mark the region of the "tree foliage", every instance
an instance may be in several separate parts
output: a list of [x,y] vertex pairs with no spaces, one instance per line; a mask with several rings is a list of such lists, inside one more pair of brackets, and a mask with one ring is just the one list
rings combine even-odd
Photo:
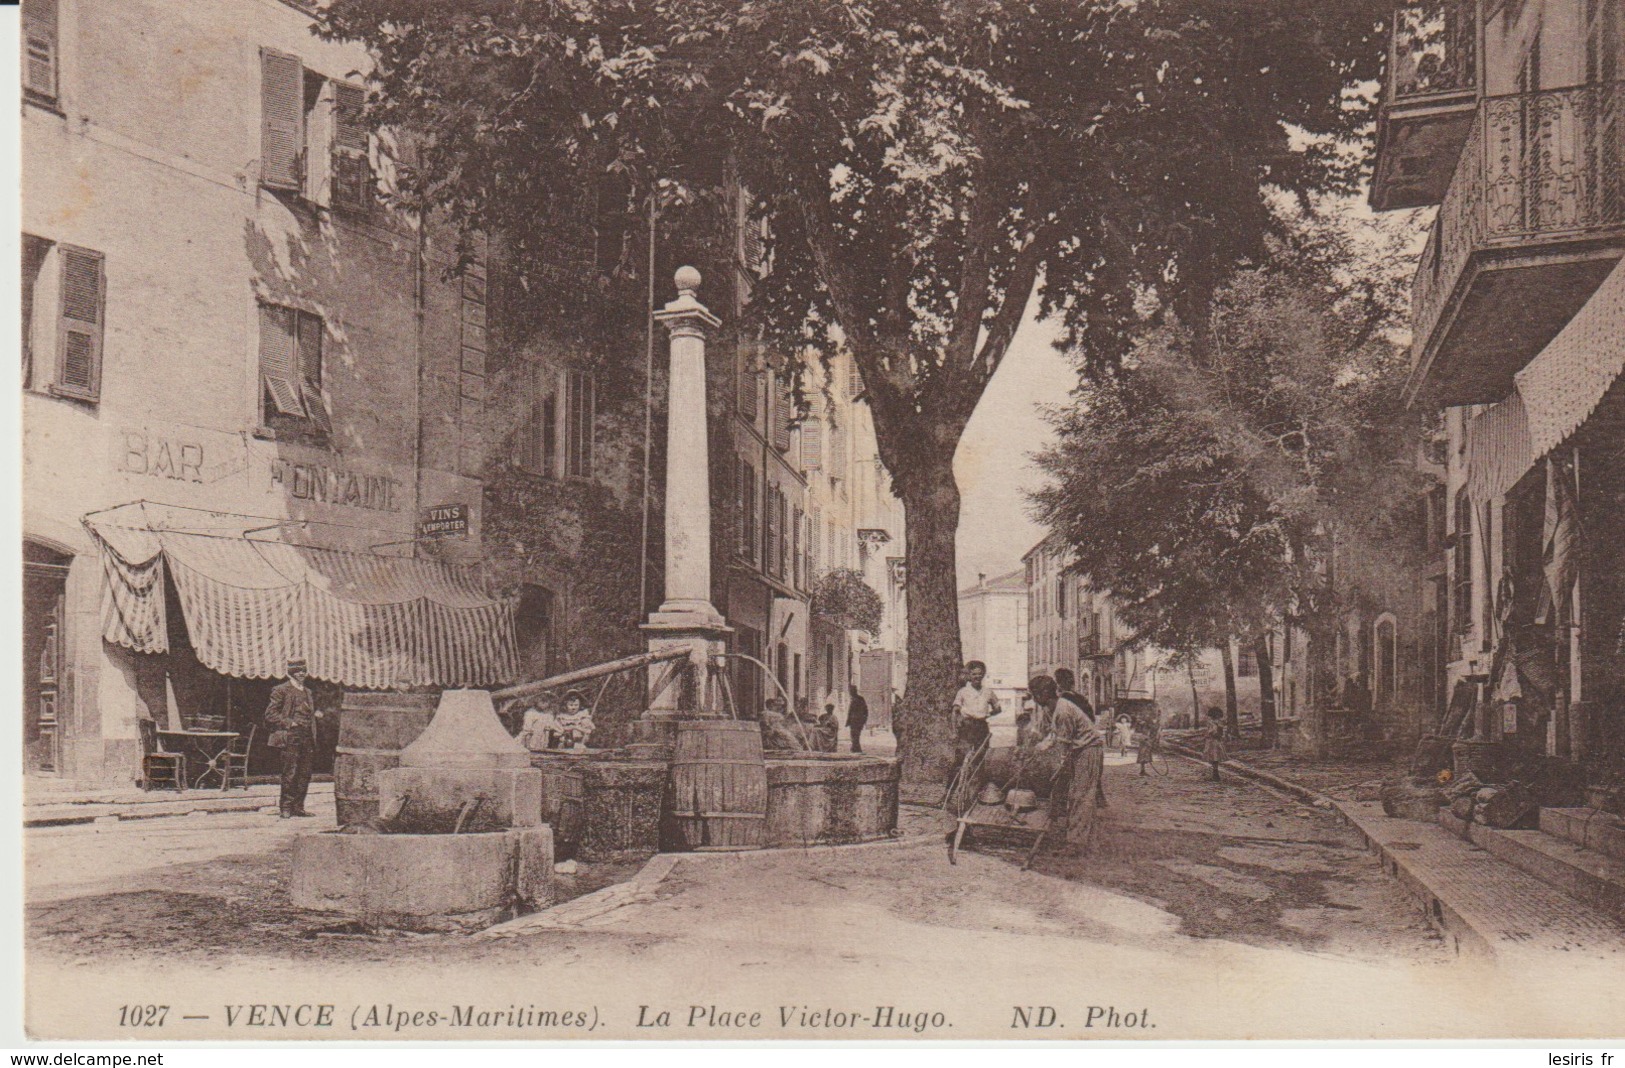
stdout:
[[882,622],[883,604],[879,595],[864,580],[860,572],[853,569],[835,568],[819,576],[812,591],[811,610],[813,614],[845,629],[861,631],[872,636],[878,633]]
[[[768,221],[771,270],[753,283],[746,324],[783,353],[848,345],[859,366],[883,461],[906,508],[910,576],[910,704],[899,713],[900,749],[911,778],[947,758],[948,705],[959,671],[954,543],[960,503],[950,464],[964,428],[1030,307],[1055,317],[1091,369],[1116,365],[1144,300],[1197,304],[1236,259],[1258,254],[1271,222],[1265,190],[1351,190],[1358,168],[1336,145],[1369,118],[1362,100],[1344,90],[1374,75],[1381,4],[1375,0],[948,0],[467,0],[452,6],[419,0],[334,0],[318,15],[324,34],[366,42],[378,56],[371,115],[378,125],[416,131],[427,148],[403,177],[404,196],[466,228],[504,233],[518,256],[540,263],[581,239],[582,190],[594,190],[596,259],[613,279],[637,270],[629,230],[612,222],[667,182],[684,193],[668,218],[668,244],[691,243],[701,267],[734,267],[714,240],[714,223],[729,216],[726,187],[751,190],[750,219]],[[532,285],[540,304],[580,298],[581,286]]]
[[1394,243],[1300,216],[1289,220],[1260,263],[1237,271],[1217,287],[1207,313],[1194,327],[1175,317],[1144,326],[1125,368],[1081,388],[1073,406],[1055,414],[1059,443],[1040,458],[1052,482],[1036,496],[1037,512],[1072,545],[1077,566],[1111,593],[1142,640],[1176,649],[1250,641],[1284,619],[1317,628],[1360,602],[1390,602],[1401,593],[1417,544],[1407,524],[1422,482],[1414,464],[1423,429],[1399,396],[1407,366],[1390,333],[1402,312]]

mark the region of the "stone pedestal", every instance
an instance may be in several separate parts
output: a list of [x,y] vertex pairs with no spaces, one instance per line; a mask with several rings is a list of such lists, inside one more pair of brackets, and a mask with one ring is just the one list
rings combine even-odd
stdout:
[[542,816],[542,776],[533,768],[400,768],[381,771],[378,776],[380,813],[400,813],[399,821],[412,828],[450,833],[466,804],[479,801],[469,817],[474,827],[498,826],[504,828],[539,826],[545,822]]

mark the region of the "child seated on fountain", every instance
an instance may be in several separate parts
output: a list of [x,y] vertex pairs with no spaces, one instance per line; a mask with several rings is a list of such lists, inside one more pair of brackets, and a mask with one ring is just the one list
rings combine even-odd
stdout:
[[553,739],[560,729],[555,715],[535,707],[525,709],[523,721],[518,739],[530,752],[540,752],[553,746]]
[[587,707],[583,696],[579,691],[572,690],[565,693],[562,710],[555,716],[560,746],[564,748],[584,749],[594,729],[591,711]]

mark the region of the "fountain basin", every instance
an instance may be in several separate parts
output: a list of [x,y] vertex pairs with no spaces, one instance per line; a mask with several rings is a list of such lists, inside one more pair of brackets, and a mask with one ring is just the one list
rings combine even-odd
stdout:
[[[532,765],[544,776],[542,818],[560,830],[560,853],[594,861],[619,853],[680,849],[670,818],[669,767],[666,762],[631,759],[626,752],[609,750],[577,754],[533,754]],[[771,751],[765,757],[767,779],[766,846],[784,847],[857,842],[887,837],[897,827],[900,766],[893,760],[856,754]]]
[[407,829],[451,832],[465,805],[477,799],[479,803],[470,816],[472,829],[484,829],[539,826],[545,822],[542,816],[543,776],[531,768],[429,768],[404,766],[379,772],[377,778],[381,813],[400,812]]
[[768,788],[766,844],[779,847],[858,842],[886,837],[897,827],[900,767],[897,761],[858,754],[772,753],[766,758]]
[[484,928],[515,912],[543,908],[554,901],[552,828],[543,826],[469,834],[353,834],[325,832],[300,836],[294,841],[292,899],[297,907],[346,914],[370,926],[417,931],[452,931]]

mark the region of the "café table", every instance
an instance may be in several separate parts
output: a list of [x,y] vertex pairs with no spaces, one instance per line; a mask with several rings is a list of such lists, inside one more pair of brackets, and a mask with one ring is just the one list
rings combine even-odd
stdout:
[[215,777],[215,786],[224,785],[230,744],[240,736],[237,732],[225,731],[160,729],[157,733],[165,748],[186,755],[188,768],[200,767],[189,787],[196,789],[202,788],[205,781],[211,775]]

